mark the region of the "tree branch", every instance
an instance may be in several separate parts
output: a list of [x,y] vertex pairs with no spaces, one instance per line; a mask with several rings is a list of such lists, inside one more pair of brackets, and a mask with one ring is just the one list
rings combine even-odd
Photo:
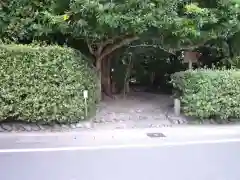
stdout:
[[164,51],[173,55],[175,55],[175,52],[170,50],[168,50],[158,45],[148,45],[144,44],[146,45],[137,45],[131,46],[128,48],[141,47],[150,47],[162,49]]
[[88,41],[90,40],[86,40],[87,45],[90,53],[94,56],[96,55],[95,51],[94,50],[91,45],[92,44]]
[[99,58],[98,56],[98,60],[101,60],[105,58],[103,57],[105,57],[117,49],[122,47],[123,46],[128,44],[134,41],[139,39],[139,37],[135,36],[131,37],[129,37],[122,40],[118,43],[110,47],[105,49],[100,56]]
[[98,49],[96,53],[99,57],[100,56],[102,52],[107,45],[112,44],[118,39],[126,37],[126,35],[121,35],[108,39],[105,41],[98,44]]
[[204,46],[207,42],[208,41],[204,42],[194,45],[183,46],[180,48],[179,49],[179,50],[183,49],[181,50],[192,50],[199,47]]

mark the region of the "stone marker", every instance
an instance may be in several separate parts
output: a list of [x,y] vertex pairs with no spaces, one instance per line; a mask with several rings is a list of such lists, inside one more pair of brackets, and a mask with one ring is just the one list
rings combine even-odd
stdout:
[[181,110],[180,104],[180,100],[178,99],[174,99],[174,111],[175,115],[179,116],[180,114],[180,108]]

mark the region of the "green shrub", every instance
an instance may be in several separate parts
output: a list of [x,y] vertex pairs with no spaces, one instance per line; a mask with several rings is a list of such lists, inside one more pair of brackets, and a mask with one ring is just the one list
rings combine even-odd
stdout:
[[193,116],[198,117],[202,119],[211,118],[219,119],[236,118],[240,118],[240,71],[234,70],[213,70],[202,69],[198,70],[192,70],[181,72],[175,73],[172,77],[172,83],[179,93],[180,98],[182,105],[182,109],[185,114],[189,116]]
[[94,111],[96,100],[96,75],[81,55],[72,49],[55,46],[46,46],[42,47],[38,46],[22,45],[0,45],[0,120],[1,121],[12,119],[30,122],[47,123],[72,123],[77,122],[85,118],[84,109],[83,90],[89,90],[89,95],[88,108],[90,112]]

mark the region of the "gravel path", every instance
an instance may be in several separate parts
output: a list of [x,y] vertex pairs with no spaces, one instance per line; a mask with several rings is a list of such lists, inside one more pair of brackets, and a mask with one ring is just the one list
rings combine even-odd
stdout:
[[97,128],[108,128],[112,129],[117,128],[138,128],[157,127],[170,126],[173,124],[181,124],[186,122],[186,119],[182,117],[178,117],[174,116],[173,111],[173,105],[172,107],[173,102],[172,98],[168,95],[158,94],[145,93],[141,92],[136,92],[129,95],[125,98],[118,98],[114,100],[110,99],[104,101],[100,104],[97,115],[94,120],[97,124],[94,126]]

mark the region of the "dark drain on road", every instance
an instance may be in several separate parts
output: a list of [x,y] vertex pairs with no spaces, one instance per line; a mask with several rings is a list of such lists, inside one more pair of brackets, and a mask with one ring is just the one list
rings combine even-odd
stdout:
[[162,133],[147,133],[147,136],[152,138],[163,137],[167,137]]

